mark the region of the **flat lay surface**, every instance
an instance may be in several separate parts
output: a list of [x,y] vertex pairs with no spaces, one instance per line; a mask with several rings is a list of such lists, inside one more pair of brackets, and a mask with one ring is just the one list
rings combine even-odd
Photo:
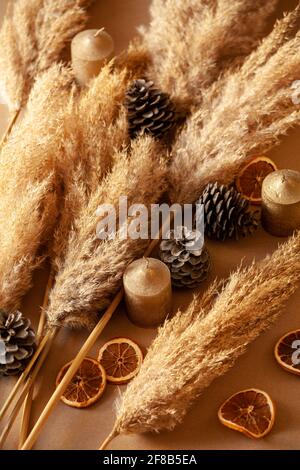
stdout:
[[[120,436],[111,443],[111,449],[255,449],[260,450],[283,449],[298,449],[300,441],[300,420],[299,377],[283,370],[274,359],[274,347],[278,339],[288,332],[300,328],[300,288],[289,301],[284,313],[272,328],[253,343],[230,371],[211,385],[188,414],[184,422],[171,433],[165,432],[158,435]],[[36,444],[34,449],[96,449],[111,430],[114,421],[116,400],[126,385],[117,386],[108,384],[101,400],[87,409],[71,408],[60,402],[51,415]],[[235,392],[251,388],[260,389],[268,393],[275,404],[275,424],[270,434],[259,440],[250,439],[221,425],[217,415],[220,405]],[[285,239],[270,236],[260,227],[255,234],[239,241],[216,242],[208,241],[207,245],[212,255],[212,271],[200,289],[204,291],[214,277],[225,278],[243,261],[245,265],[262,258],[273,251]],[[95,28],[104,27],[114,37],[117,53],[123,50],[134,36],[138,25],[148,23],[149,0],[111,0],[107,2],[97,0],[91,11],[90,27]],[[31,419],[34,424],[54,389],[56,377],[63,365],[71,361],[88,335],[87,331],[72,331],[64,329],[59,332],[37,384]],[[88,356],[97,359],[100,348],[109,340],[118,336],[131,338],[145,351],[155,336],[155,330],[138,328],[128,321],[122,304]],[[295,129],[282,139],[281,144],[267,155],[275,161],[279,169],[288,168],[300,171],[300,159],[299,155],[300,137],[299,129]],[[47,278],[47,268],[35,272],[34,287],[23,301],[23,311],[37,327],[39,311]],[[174,290],[174,309],[185,307],[192,298],[193,291]],[[0,379],[0,402],[4,401],[15,382],[15,378]],[[18,445],[19,424],[18,419],[10,436],[5,445],[5,449],[15,449]],[[8,118],[7,108],[0,103],[0,136],[4,131]],[[284,9],[293,8],[295,1],[279,1],[278,18]],[[0,23],[5,11],[7,0],[0,0]]]

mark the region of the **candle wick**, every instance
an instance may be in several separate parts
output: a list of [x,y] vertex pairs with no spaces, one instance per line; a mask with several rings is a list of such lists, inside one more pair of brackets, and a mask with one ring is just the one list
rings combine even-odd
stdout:
[[100,33],[104,31],[106,29],[103,27],[97,31],[94,35],[94,37],[97,37]]

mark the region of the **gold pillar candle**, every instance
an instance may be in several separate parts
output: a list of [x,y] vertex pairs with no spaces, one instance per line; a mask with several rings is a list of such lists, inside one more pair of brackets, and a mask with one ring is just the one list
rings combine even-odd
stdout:
[[262,226],[271,234],[277,236],[290,236],[295,230],[300,229],[300,173],[297,171],[285,169],[276,171],[268,175],[263,182],[262,189]]
[[166,265],[159,260],[152,258],[142,258],[131,263],[126,270],[124,274],[123,281],[127,311],[127,315],[132,322],[138,326],[147,328],[155,327],[162,323],[172,311],[172,298],[171,277],[169,269]]
[[83,31],[79,33],[73,38],[71,46],[72,65],[77,82],[82,86],[86,86],[90,80],[98,75],[106,60],[107,60],[111,57],[114,50],[114,43],[112,38],[103,28],[99,30],[93,29]]

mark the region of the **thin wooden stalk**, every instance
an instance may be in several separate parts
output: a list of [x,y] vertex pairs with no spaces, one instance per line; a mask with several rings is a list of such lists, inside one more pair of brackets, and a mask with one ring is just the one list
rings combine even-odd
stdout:
[[[21,448],[27,437],[28,433],[32,403],[34,388],[34,383],[30,388],[28,393],[25,399],[24,404],[21,422],[19,438],[19,449]],[[46,315],[45,310],[48,304],[49,296],[51,289],[53,285],[53,274],[54,273],[50,272],[42,304],[39,322],[37,334],[37,343],[39,344],[42,338],[43,333],[46,320]]]
[[21,375],[15,385],[10,394],[6,400],[0,412],[0,420],[1,420],[14,399],[19,391],[21,387],[28,377],[38,358],[44,349],[51,336],[51,332],[48,331],[42,340],[26,368]]
[[7,128],[3,136],[2,137],[0,144],[0,150],[8,138],[8,137],[11,132],[11,131],[19,116],[21,109],[21,108],[15,111],[14,111],[12,115]]
[[[42,429],[54,408],[55,407],[66,390],[73,377],[80,366],[82,362],[101,334],[119,305],[123,297],[124,292],[122,287],[93,330],[74,359],[71,365],[49,400],[27,439],[21,449],[22,450],[30,450],[35,443]],[[158,237],[152,240],[149,244],[144,254],[145,257],[149,256],[158,244],[162,233],[165,228],[165,225],[170,223],[169,219],[163,226],[159,232]]]
[[110,442],[116,437],[118,436],[118,433],[116,429],[116,427],[115,425],[111,432],[103,442],[98,450],[105,450]]
[[35,367],[31,373],[15,405],[1,434],[0,439],[0,449],[2,448],[16,419],[21,408],[25,398],[28,392],[34,383],[37,376],[50,350],[52,342],[53,341],[57,331],[56,329],[51,330],[51,335],[47,344],[36,363]]

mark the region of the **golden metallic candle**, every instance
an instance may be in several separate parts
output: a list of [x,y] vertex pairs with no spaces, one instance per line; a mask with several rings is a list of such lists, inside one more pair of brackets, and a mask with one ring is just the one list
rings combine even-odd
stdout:
[[106,60],[108,60],[112,56],[114,49],[114,43],[112,38],[103,28],[99,30],[93,29],[83,31],[79,33],[73,38],[71,46],[72,66],[78,83],[82,86],[86,86],[90,80],[98,75]]
[[262,226],[271,234],[277,236],[290,236],[295,230],[300,229],[300,173],[297,171],[285,169],[276,171],[268,175],[263,182],[262,189]]
[[123,280],[125,295],[125,300],[129,319],[138,326],[148,328],[155,327],[162,323],[172,311],[172,300],[171,277],[169,269],[166,265],[159,260],[152,258],[143,258],[137,260],[130,264],[125,272]]

